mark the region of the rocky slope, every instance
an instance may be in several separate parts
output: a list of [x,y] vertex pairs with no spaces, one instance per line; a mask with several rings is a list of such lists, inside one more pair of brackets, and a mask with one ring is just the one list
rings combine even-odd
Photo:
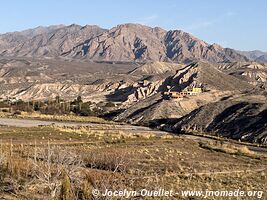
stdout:
[[180,30],[175,30],[167,31],[158,27],[153,28],[138,24],[121,24],[109,30],[103,29],[97,26],[90,26],[88,25],[83,27],[78,25],[63,26],[41,27],[20,32],[10,33],[0,35],[0,56],[7,56],[50,57],[58,57],[86,59],[98,61],[136,61],[140,62],[155,61],[159,61],[185,63],[189,63],[193,61],[225,62],[240,61],[247,61],[246,57],[241,55],[232,49],[223,48],[216,44],[211,45],[187,33]]
[[176,74],[168,79],[166,79],[165,84],[169,86],[173,91],[181,91],[194,86],[199,87],[203,87],[207,91],[211,90],[226,91],[243,91],[252,89],[253,87],[245,81],[234,77],[223,72],[218,69],[218,65],[214,64],[207,63],[201,62],[196,62],[198,63],[193,63],[181,69],[176,71]]

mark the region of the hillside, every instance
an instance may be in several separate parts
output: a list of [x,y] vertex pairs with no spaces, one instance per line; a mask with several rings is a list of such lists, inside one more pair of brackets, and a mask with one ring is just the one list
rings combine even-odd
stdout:
[[174,72],[183,66],[182,64],[178,64],[162,62],[150,62],[145,64],[140,67],[138,67],[131,72],[131,74],[140,74],[153,75],[157,74],[172,73]]
[[205,132],[213,135],[217,135],[229,138],[240,140],[246,142],[259,143],[263,144],[267,144],[267,135],[266,128],[267,120],[266,122],[267,117],[266,113],[267,109],[266,100],[266,96],[258,95],[253,95],[245,96],[237,97],[211,103],[198,108],[181,118],[172,128],[172,130],[179,132],[183,130],[186,131],[194,131]]
[[200,63],[194,63],[177,69],[174,75],[169,76],[162,80],[160,85],[154,89],[159,93],[170,90],[173,91],[182,91],[195,86],[201,86],[206,92],[196,96],[193,96],[179,100],[174,99],[172,100],[164,100],[160,94],[155,95],[133,104],[116,118],[116,120],[125,120],[132,123],[139,124],[152,124],[163,119],[176,119],[181,117],[195,109],[210,102],[216,101],[226,96],[246,91],[253,90],[254,87],[245,81],[224,73],[217,69],[217,65],[213,65],[206,63],[198,62]]
[[267,68],[266,64],[262,63],[254,62],[250,61],[252,62],[237,62],[224,64],[220,64],[218,68],[226,73],[230,75],[232,75],[249,83],[258,87],[266,90],[267,88],[267,81],[266,83],[267,77]]
[[181,91],[189,87],[198,86],[202,86],[207,91],[211,90],[226,91],[230,90],[243,91],[252,89],[253,87],[245,81],[239,79],[225,73],[219,70],[217,64],[213,64],[201,62],[196,62],[198,63],[193,63],[181,69],[176,71],[176,74],[165,81],[165,85],[166,84],[174,91]]

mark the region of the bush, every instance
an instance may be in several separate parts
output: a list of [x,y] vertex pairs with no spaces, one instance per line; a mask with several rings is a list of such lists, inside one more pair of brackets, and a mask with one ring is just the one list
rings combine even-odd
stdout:
[[79,112],[80,115],[83,116],[94,116],[95,114],[90,108],[88,105],[84,104],[82,104],[81,109]]

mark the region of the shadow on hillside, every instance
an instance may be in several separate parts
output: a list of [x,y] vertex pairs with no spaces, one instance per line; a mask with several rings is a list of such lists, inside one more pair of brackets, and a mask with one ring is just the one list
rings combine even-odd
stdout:
[[112,102],[116,102],[120,101],[123,102],[128,100],[128,96],[134,93],[134,89],[133,86],[127,86],[129,87],[118,89],[117,89],[111,94],[106,95],[107,100]]

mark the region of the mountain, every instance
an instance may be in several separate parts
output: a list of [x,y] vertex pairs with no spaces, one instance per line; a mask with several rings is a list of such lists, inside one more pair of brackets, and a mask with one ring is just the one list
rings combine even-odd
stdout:
[[264,52],[257,50],[253,51],[236,51],[240,54],[245,56],[251,60],[261,62],[267,62],[267,52]]
[[0,56],[13,56],[42,57],[55,57],[59,56],[63,53],[70,50],[75,46],[105,31],[106,30],[96,26],[92,26],[88,25],[83,27],[82,26],[73,24],[69,26],[62,26],[38,27],[34,29],[31,29],[20,32],[11,33],[7,33],[0,36]]
[[136,61],[141,62],[156,61],[160,61],[182,63],[189,63],[193,61],[225,62],[242,61],[248,60],[245,56],[241,55],[232,49],[222,47],[216,44],[211,45],[187,33],[180,30],[173,30],[167,31],[158,27],[153,28],[138,24],[122,24],[108,30],[95,26],[86,25],[86,26],[73,25],[67,26],[62,25],[46,27],[39,27],[20,32],[8,33],[0,35],[0,55],[5,56],[50,57],[62,57],[74,59],[74,58],[99,61],[124,61],[131,62]]
[[243,61],[247,60],[245,57],[240,55],[233,50],[229,49],[225,49],[216,44],[210,45],[203,41],[196,38],[188,33],[179,30],[171,31],[166,31],[158,27],[152,28],[137,24],[123,24],[125,25],[120,25],[92,39],[85,43],[78,46],[66,54],[78,58],[82,58],[84,57],[95,60],[115,60],[134,61],[132,60],[141,61],[163,61],[187,63],[198,60],[203,60],[213,62],[229,62],[239,60]]

